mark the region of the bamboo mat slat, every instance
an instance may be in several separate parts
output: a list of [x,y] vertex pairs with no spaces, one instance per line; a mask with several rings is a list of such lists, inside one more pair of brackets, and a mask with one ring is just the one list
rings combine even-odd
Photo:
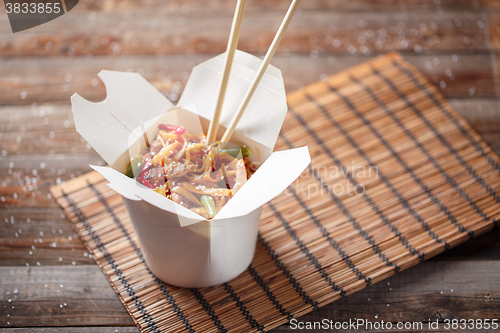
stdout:
[[425,77],[397,54],[387,54],[289,94],[289,109],[275,150],[279,150],[308,145],[314,161],[300,178],[283,194],[264,207],[255,257],[247,271],[225,284],[210,288],[185,289],[169,286],[156,279],[146,266],[133,229],[119,195],[112,191],[101,176],[93,172],[52,188],[52,193],[108,279],[133,319],[142,332],[263,332],[366,287],[492,229],[500,217],[500,159]]

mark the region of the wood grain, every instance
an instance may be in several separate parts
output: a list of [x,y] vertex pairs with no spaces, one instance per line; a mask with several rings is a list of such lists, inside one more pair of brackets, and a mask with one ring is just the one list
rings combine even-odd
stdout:
[[[101,69],[139,72],[158,89],[174,102],[179,98],[193,66],[209,59],[211,55],[194,55],[140,56],[125,58],[95,57],[89,62],[80,57],[72,58],[39,58],[36,62],[29,58],[0,58],[0,104],[16,104],[56,102],[68,103],[72,94],[76,92],[93,102],[105,99],[105,87],[97,76]],[[406,59],[422,71],[434,84],[438,85],[445,96],[450,98],[495,97],[497,93],[497,79],[495,69],[496,63],[489,53],[455,55],[449,54],[421,55],[404,55]],[[372,56],[329,55],[314,57],[303,55],[276,55],[272,63],[282,70],[287,91],[291,92],[306,85],[373,58]]]
[[[490,12],[488,16],[489,25],[489,29],[490,43],[491,47],[496,48],[500,47],[500,13],[498,12]],[[498,5],[498,2],[493,2],[497,4],[496,5],[495,8],[499,8],[500,10],[500,5]]]
[[[25,265],[35,266],[38,261],[41,265],[66,265],[74,262],[78,264],[91,264],[93,260],[84,256],[85,250],[58,208],[49,196],[48,187],[91,170],[88,164],[104,164],[102,160],[76,132],[70,106],[66,104],[46,104],[43,110],[38,108],[35,116],[32,106],[6,106],[0,107],[1,148],[7,155],[0,160],[0,180],[3,184],[0,191],[10,207],[0,211],[0,221],[9,220],[0,233],[0,261],[2,266]],[[500,119],[499,104],[496,99],[451,99],[450,103],[461,113],[498,153],[500,153]],[[487,250],[494,252],[484,255],[485,259],[497,258],[500,254],[496,252],[495,237],[489,237]],[[24,191],[27,182],[26,177],[37,180],[37,189],[33,191]],[[34,154],[30,151],[29,146],[35,146],[42,153]],[[17,144],[16,137],[24,131],[21,144]],[[37,143],[42,135],[47,138],[37,147]],[[40,208],[17,208],[11,205],[38,207]],[[50,132],[55,132],[55,140],[50,140]],[[477,244],[474,252],[480,251],[482,244]],[[12,178],[9,170],[17,174],[17,178]],[[43,239],[44,243],[33,243],[38,239]],[[54,242],[58,245],[54,248],[49,245]],[[44,125],[45,117],[50,121]],[[27,218],[31,218],[31,224],[27,223]],[[14,224],[9,223],[14,216]],[[32,175],[34,170],[38,176]],[[63,234],[59,234],[59,230],[63,230]],[[39,235],[40,230],[45,236]],[[44,169],[40,168],[43,162]],[[22,233],[17,233],[20,228]]]
[[[498,305],[494,304],[494,295],[498,295],[496,283],[486,286],[488,283],[483,279],[479,290],[470,288],[466,286],[462,287],[457,283],[460,278],[458,272],[465,268],[469,271],[473,270],[477,273],[481,272],[487,276],[491,274],[485,271],[498,269],[495,264],[490,263],[486,265],[476,262],[451,262],[443,263],[427,262],[368,288],[337,302],[333,305],[304,316],[299,319],[303,321],[321,321],[324,317],[341,322],[356,318],[372,321],[409,322],[427,322],[431,321],[458,318],[498,318]],[[292,332],[286,324],[279,328],[274,332]],[[379,308],[380,312],[372,311]]]
[[[0,177],[7,177],[10,163],[15,164],[13,170],[26,172],[25,176],[37,168],[37,173],[47,170],[52,173],[51,168],[56,166],[68,168],[85,167],[81,163],[86,160],[90,163],[100,164],[102,160],[78,133],[76,132],[70,105],[66,104],[46,104],[36,108],[36,116],[32,106],[0,106],[0,149],[3,155],[0,161]],[[448,99],[452,106],[470,122],[473,128],[481,134],[492,147],[497,147],[500,143],[500,134],[498,130],[500,123],[500,102],[493,98],[472,98],[465,99]],[[42,162],[46,162],[44,169],[40,168]],[[53,111],[44,111],[40,114],[41,109]],[[36,147],[37,154],[32,153]],[[68,175],[68,170],[64,173]]]
[[[442,0],[438,2],[431,1],[425,2],[418,0],[354,0],[350,1],[334,0],[320,0],[316,1],[305,1],[301,2],[301,9],[313,9],[349,11],[397,11],[403,9],[413,10],[434,9],[439,8],[456,10],[457,8],[466,9],[472,11],[483,11],[498,6],[494,0]],[[196,0],[177,0],[160,2],[150,1],[145,1],[139,2],[132,0],[124,0],[120,1],[110,0],[90,0],[78,6],[78,10],[112,11],[149,9],[170,10],[178,10],[185,12],[200,10],[230,10],[235,8],[235,2],[228,0],[214,0],[210,1]],[[290,3],[286,0],[249,0],[247,6],[247,10],[264,9],[287,9]]]
[[[213,11],[208,16],[203,9],[184,13],[147,9],[127,12],[106,11],[97,14],[75,11],[38,27],[35,34],[27,32],[12,34],[5,15],[0,16],[0,56],[72,56],[101,55],[188,54],[198,53],[217,54],[225,51],[231,23],[233,9]],[[441,51],[474,50],[486,50],[488,46],[487,14],[480,12],[421,10],[412,12],[406,11],[376,12],[367,11],[303,10],[296,15],[279,47],[280,52],[308,54],[312,52],[338,54],[365,55],[393,50],[422,52],[433,49]],[[284,12],[278,9],[248,11],[245,15],[238,48],[253,53],[264,53],[270,45]],[[79,33],[73,33],[76,27]]]
[[29,267],[0,267],[0,283],[2,294],[0,303],[2,326],[67,326],[106,325],[113,326],[132,325],[133,323],[117,296],[96,265],[84,265],[82,266],[51,266]]
[[[412,321],[425,322],[429,320],[452,318],[497,318],[500,314],[499,282],[496,273],[499,269],[500,261],[429,261],[351,295],[326,307],[301,317],[302,321],[312,321],[330,318],[336,321],[345,321],[356,318],[371,320],[398,322]],[[71,266],[7,267],[0,268],[0,287],[3,292],[0,298],[2,326],[73,326],[132,325],[131,320],[107,281],[97,266],[93,265]],[[480,281],[474,288],[470,288],[468,281]],[[286,324],[283,329],[279,328],[274,332],[288,332]]]
[[[429,226],[452,246],[467,240],[467,235],[449,224],[446,215],[436,212],[434,204],[442,207],[431,194],[432,201],[427,198],[427,193],[431,191],[450,208],[452,214],[467,228],[476,234],[480,234],[491,229],[492,225],[485,221],[481,213],[476,217],[471,209],[475,207],[466,196],[468,203],[456,196],[453,188],[447,189],[442,183],[451,181],[448,175],[445,180],[439,173],[444,174],[443,169],[460,184],[461,188],[480,202],[480,209],[488,209],[488,214],[499,214],[498,206],[492,202],[496,198],[481,196],[486,194],[474,184],[474,178],[464,184],[463,169],[452,161],[451,148],[446,149],[440,148],[432,138],[432,132],[422,124],[414,121],[416,117],[427,117],[453,144],[480,174],[486,176],[486,166],[469,147],[470,143],[459,135],[451,134],[456,130],[451,122],[426,99],[421,98],[426,95],[415,89],[410,80],[399,74],[391,60],[402,62],[399,56],[392,54],[330,78],[327,83],[319,82],[289,96],[291,111],[287,120],[283,126],[283,135],[298,145],[309,144],[316,166],[325,162],[325,152],[331,152],[339,157],[342,162],[338,162],[335,157],[331,157],[335,164],[343,163],[352,158],[358,164],[363,158],[357,154],[363,154],[368,163],[379,165],[394,185],[410,203],[422,218],[428,219]],[[391,269],[384,268],[386,275],[377,275],[379,267],[373,262],[366,264],[366,260],[372,261],[371,250],[368,245],[365,251],[359,251],[360,242],[353,239],[359,234],[347,223],[341,223],[346,220],[339,211],[332,208],[328,198],[313,196],[303,200],[309,208],[298,211],[294,197],[285,195],[273,201],[279,220],[268,207],[263,211],[261,235],[283,259],[293,255],[297,259],[290,263],[289,270],[300,270],[298,279],[306,278],[310,281],[314,279],[316,283],[309,282],[303,285],[314,295],[323,292],[330,296],[331,287],[323,283],[324,276],[315,276],[305,252],[312,253],[319,260],[314,265],[324,265],[333,276],[334,282],[350,294],[364,287],[364,283],[356,278],[347,267],[342,267],[340,258],[332,257],[331,249],[322,242],[317,241],[318,229],[310,227],[312,216],[329,225],[331,235],[347,253],[357,252],[352,258],[374,282],[389,277]],[[391,220],[408,235],[408,242],[424,251],[426,257],[431,257],[444,250],[440,240],[433,234],[429,235],[421,229],[419,225],[412,222],[407,214],[410,209],[394,203],[397,199],[387,194],[387,188],[377,179],[365,184],[371,188],[366,192],[379,208],[391,216]],[[412,258],[407,245],[405,250],[387,227],[381,224],[379,215],[385,220],[381,212],[375,212],[369,207],[360,210],[361,198],[353,198],[344,195],[338,196],[359,222],[390,255],[397,255],[397,263],[402,270],[419,262],[416,256]],[[99,206],[92,191],[89,191],[87,181],[79,179],[67,184],[64,190],[70,197],[63,197],[56,191],[52,193],[57,198],[60,205],[66,209],[71,202],[81,202],[80,208],[85,214],[100,213],[99,218],[93,220],[92,224],[99,222],[105,232],[100,235],[113,240],[118,244],[128,244],[126,237],[112,219],[108,219],[111,210]],[[106,274],[110,274],[109,269],[113,265],[108,256],[105,261],[102,256],[106,256],[94,235],[88,231],[89,226],[84,223],[71,212],[67,211],[78,232],[87,243],[87,247],[97,255],[100,265]],[[412,112],[404,106],[404,101],[394,96],[395,87],[382,84],[372,66],[385,73],[390,72],[394,84],[405,91],[407,99],[415,102],[419,110]],[[164,301],[156,286],[150,276],[145,273],[135,279],[140,286],[151,291],[151,297],[142,300],[149,306]],[[370,98],[362,88],[351,76],[361,76],[364,72],[366,76],[364,80],[387,104],[393,113],[371,105]],[[136,307],[125,290],[122,279],[113,282],[129,311],[136,313]],[[405,123],[405,131],[417,133],[418,139],[408,134],[412,141],[408,140],[398,128],[386,118],[394,114]],[[99,183],[100,191],[104,191],[110,205],[120,210],[115,213],[122,215],[123,208],[118,205],[119,195],[112,195],[103,183]],[[426,146],[434,157],[439,160],[440,168],[433,162],[438,171],[429,166],[431,158],[427,152],[421,147],[427,156],[418,156],[422,154],[415,145],[415,140]],[[345,140],[349,135],[345,132],[339,133],[339,125],[334,125],[337,129],[327,126],[325,119],[335,118],[354,137],[349,144]],[[287,284],[281,282],[281,277],[273,278],[270,286],[286,298]],[[112,255],[121,257],[137,255],[126,245],[114,248]],[[155,322],[161,327],[168,327],[169,323],[164,323],[161,318],[172,313],[170,308],[162,308],[161,313],[156,312]],[[140,260],[131,260],[136,264],[123,266],[124,275],[130,270],[136,275]],[[383,129],[385,139],[378,137],[382,144],[371,138],[370,131],[376,133],[374,128]],[[219,287],[212,290],[212,298],[223,299],[228,295]],[[488,178],[492,187],[497,188],[496,171],[489,169]],[[263,251],[258,251],[255,259],[256,265],[267,265],[267,261],[262,257]],[[328,84],[339,89],[353,101],[339,99],[333,87],[329,89]],[[211,302],[215,309],[227,313],[229,304],[223,306],[226,302],[216,304]],[[371,123],[369,131],[361,127],[359,119],[369,118]],[[296,243],[302,244],[298,237],[305,241],[301,248],[302,255],[296,247],[291,248],[290,235]],[[302,121],[303,127],[297,126],[292,117],[299,120],[303,117],[308,117],[307,125]],[[246,278],[245,274],[232,282],[240,285]],[[403,63],[405,67],[410,68],[420,78],[421,74],[407,63]],[[295,303],[290,309],[295,315],[299,304]],[[398,151],[401,157],[396,162],[394,150]],[[425,81],[428,90],[435,91],[435,88]],[[283,138],[278,145],[278,149],[284,149]],[[323,298],[325,303],[334,300],[329,296]],[[392,187],[383,175],[380,175],[386,185]],[[447,105],[440,94],[434,96]],[[263,313],[272,313],[273,308],[267,308]],[[390,155],[381,145],[392,150]],[[459,117],[459,121],[468,127],[464,120]],[[321,148],[312,141],[321,142]],[[265,275],[273,274],[268,268]],[[325,145],[318,137],[328,141]],[[360,149],[353,141],[357,141],[361,145]],[[309,289],[314,285],[318,286],[316,290]],[[235,323],[225,322],[225,325],[235,325]],[[309,133],[305,133],[305,128],[310,128]],[[141,327],[146,327],[144,322],[140,322]],[[284,220],[289,221],[290,225],[287,229],[287,224]],[[318,102],[318,106],[313,105],[314,100]],[[371,157],[365,157],[363,150]],[[305,98],[307,94],[311,96],[309,100]],[[483,230],[478,228],[478,224],[483,226]],[[390,141],[391,149],[385,140]],[[419,174],[420,182],[414,172]],[[255,289],[246,289],[253,293]],[[470,167],[466,167],[471,174]],[[402,202],[401,196],[396,194]],[[320,112],[323,107],[326,111]],[[331,181],[326,180],[330,186]]]
[[0,210],[0,220],[2,224],[0,231],[0,261],[2,266],[27,266],[31,267],[51,265],[73,265],[94,264],[94,261],[58,207],[44,208],[40,207],[25,209],[18,207],[9,208],[5,207]]
[[[85,248],[48,194],[49,186],[89,171],[88,165],[104,162],[75,131],[68,100],[75,91],[96,102],[105,98],[105,89],[96,75],[102,68],[138,71],[173,101],[177,99],[193,66],[224,50],[235,1],[211,0],[136,1],[132,0],[83,0],[69,15],[29,31],[12,34],[5,15],[0,15],[0,202],[0,286],[2,305],[0,309],[0,326],[25,326],[29,323],[40,327],[2,328],[0,332],[14,333],[39,332],[64,332],[137,333],[137,329],[91,258],[84,256]],[[301,10],[273,63],[281,69],[289,92],[387,51],[398,50],[440,88],[449,101],[496,151],[500,154],[500,114],[498,78],[500,39],[500,2],[496,0],[350,0],[301,1]],[[492,272],[499,272],[499,233],[498,229],[392,278],[303,317],[304,322],[327,316],[340,321],[359,315],[400,320],[429,316],[436,318],[436,312],[456,318],[472,315],[483,318],[489,315],[499,318],[497,297],[491,300],[485,295],[499,289],[490,278]],[[289,4],[288,0],[250,0],[240,49],[262,54]],[[7,282],[6,271],[18,273],[14,282]],[[57,292],[58,279],[64,282],[63,296]],[[287,324],[274,332],[291,332]],[[14,288],[19,290],[19,299],[12,297]],[[488,280],[471,284],[478,277]],[[58,307],[64,299],[69,306]],[[368,297],[374,302],[366,306]]]
[[500,155],[500,100],[493,98],[489,99],[449,99],[450,104],[459,112],[463,115],[476,131],[478,131],[488,144]]

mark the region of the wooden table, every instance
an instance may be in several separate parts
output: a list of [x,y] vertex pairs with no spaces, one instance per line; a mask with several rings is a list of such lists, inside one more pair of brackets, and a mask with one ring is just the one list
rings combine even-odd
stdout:
[[[89,164],[103,164],[102,160],[76,132],[68,99],[76,91],[90,100],[98,101],[104,98],[106,91],[96,75],[102,69],[138,71],[171,99],[176,101],[193,66],[225,50],[235,1],[212,0],[137,1],[129,0],[82,0],[73,11],[51,22],[25,32],[12,34],[3,7],[0,13],[0,226],[0,325],[5,332],[138,332],[116,295],[49,193],[49,187],[89,171]],[[273,62],[282,71],[289,91],[386,52],[398,50],[440,87],[453,106],[460,112],[495,150],[500,154],[500,101],[499,97],[500,0],[326,0],[320,1],[304,0]],[[447,331],[442,323],[446,319],[465,319],[500,318],[500,233],[497,229],[428,261],[303,317],[303,321],[330,319],[340,322],[361,317],[371,321],[414,322],[440,321],[440,331]],[[249,0],[239,49],[263,55],[290,1]],[[287,324],[274,332],[292,332]],[[397,331],[415,332],[419,329],[404,329]]]

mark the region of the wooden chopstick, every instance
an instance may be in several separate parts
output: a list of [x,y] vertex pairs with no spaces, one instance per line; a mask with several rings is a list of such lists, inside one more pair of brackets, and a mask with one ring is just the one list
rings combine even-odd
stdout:
[[264,74],[278,47],[294,14],[300,0],[293,0],[285,16],[285,17],[278,30],[269,49],[266,54],[245,96],[231,122],[224,134],[221,140],[223,142],[228,142],[230,139],[238,123],[250,101]]
[[218,98],[212,119],[210,123],[207,135],[207,142],[208,144],[215,141],[218,130],[219,122],[227,88],[235,52],[237,46],[246,4],[246,0],[238,0],[237,6],[235,10],[231,31],[227,47],[223,74],[219,89]]

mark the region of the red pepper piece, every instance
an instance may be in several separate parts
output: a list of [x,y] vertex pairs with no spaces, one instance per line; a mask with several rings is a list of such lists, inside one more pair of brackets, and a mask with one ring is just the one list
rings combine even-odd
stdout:
[[151,162],[152,158],[149,158],[144,164],[140,174],[139,177],[139,182],[145,186],[153,189],[157,187],[157,186],[153,184],[147,179],[145,179],[145,177],[146,173],[150,170],[152,166]]

